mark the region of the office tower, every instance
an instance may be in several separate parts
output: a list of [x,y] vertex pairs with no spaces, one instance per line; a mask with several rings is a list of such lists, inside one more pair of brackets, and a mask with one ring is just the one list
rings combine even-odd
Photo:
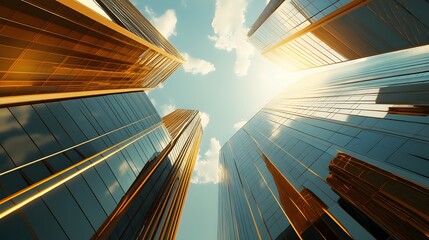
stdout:
[[198,152],[202,135],[201,119],[199,117],[198,111],[184,110],[176,110],[163,118],[163,122],[168,132],[171,136],[172,140],[159,155],[158,159],[143,172],[153,171],[152,176],[145,176],[135,181],[126,195],[116,208],[114,212],[99,230],[93,238],[105,239],[109,237],[112,239],[175,239],[188,188]]
[[253,25],[248,34],[250,43],[255,46],[262,55],[275,62],[292,69],[304,69],[322,66],[412,47],[424,45],[429,43],[429,2],[421,0],[403,0],[395,1],[373,0],[339,0],[335,1],[321,0],[271,0]]
[[[97,5],[99,9],[92,10],[78,1],[62,0],[57,1],[31,0],[25,1],[16,0],[12,1],[0,1],[0,94],[2,104],[14,104],[18,101],[36,101],[49,99],[54,99],[146,90],[154,88],[163,81],[182,64],[184,60],[174,48],[138,11],[128,0],[116,1],[99,1],[106,10]],[[116,11],[106,11],[112,8]]]
[[1,161],[0,186],[0,235],[5,239],[88,239],[92,237],[117,239],[154,238],[162,239],[174,237],[198,150],[202,129],[197,111],[177,110],[161,119],[148,98],[144,92],[116,94],[0,108],[0,157]]
[[341,64],[337,67],[301,80],[276,97],[263,108],[223,146],[220,153],[219,221],[218,239],[427,239],[429,235],[428,209],[429,195],[429,117],[429,46],[423,46]]

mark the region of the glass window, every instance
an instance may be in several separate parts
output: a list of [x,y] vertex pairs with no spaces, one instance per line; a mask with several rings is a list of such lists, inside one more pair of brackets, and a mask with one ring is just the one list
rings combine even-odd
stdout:
[[79,205],[82,210],[87,217],[91,224],[94,229],[98,229],[107,217],[106,213],[92,191],[88,186],[85,180],[81,176],[77,176],[67,183],[67,185],[74,198],[75,198]]
[[[17,122],[11,113],[7,108],[2,108],[4,109],[0,109],[0,121],[3,121],[0,125],[0,142],[4,149],[16,165],[21,165],[29,162],[33,160],[41,157],[41,153],[34,144],[23,129],[21,125]],[[19,147],[17,146],[25,146],[25,148]]]
[[59,102],[51,102],[53,103],[48,103],[47,106],[66,132],[69,137],[73,140],[75,144],[85,141],[87,139],[79,128],[67,112]]
[[90,169],[85,172],[82,175],[89,186],[94,193],[100,203],[107,214],[110,214],[116,206],[116,203],[111,194],[104,183],[101,179],[97,172],[93,169]]
[[110,168],[106,162],[103,162],[99,164],[94,167],[96,168],[98,173],[106,186],[107,186],[108,190],[112,195],[116,202],[117,203],[118,203],[124,194],[124,192],[118,181],[115,177]]
[[[54,240],[59,239],[68,239],[68,238],[60,225],[52,214],[52,213],[41,199],[37,199],[26,206],[22,210],[26,219],[32,227],[32,228],[40,239],[50,239]],[[68,207],[67,205],[63,205],[64,209]],[[40,218],[43,217],[43,219]]]
[[[5,239],[33,239],[37,236],[32,235],[31,229],[26,222],[21,216],[18,212],[14,212],[7,217],[0,220],[0,235]],[[57,239],[61,239],[60,237]]]
[[51,212],[56,218],[66,233],[69,238],[74,239],[86,239],[90,238],[95,231],[92,227],[88,220],[75,200],[66,187],[62,185],[58,187],[54,190],[45,195],[43,198]]

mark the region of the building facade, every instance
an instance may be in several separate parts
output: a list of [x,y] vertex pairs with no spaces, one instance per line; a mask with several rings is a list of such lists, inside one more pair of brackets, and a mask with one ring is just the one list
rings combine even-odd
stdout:
[[136,239],[142,236],[148,236],[161,239],[166,236],[174,236],[198,150],[202,129],[197,111],[177,110],[161,119],[145,94],[141,92],[109,95],[1,108],[0,155],[1,162],[0,185],[1,196],[0,205],[0,235],[6,239],[87,239],[94,237],[117,239]]
[[15,0],[0,2],[0,237],[6,239],[174,239],[176,233],[192,172],[196,159],[202,133],[202,127],[198,111],[177,110],[161,119],[143,90],[155,88],[183,63],[183,59],[177,51],[141,14],[128,0],[114,1],[73,1]]
[[250,43],[256,47],[264,56],[273,61],[291,69],[304,69],[322,66],[412,47],[424,45],[429,43],[429,18],[426,13],[429,8],[429,2],[421,0],[405,0],[395,1],[373,0],[338,0],[334,1],[322,0],[313,1],[303,0],[271,0],[254,24],[248,34]]
[[344,63],[334,69],[303,79],[276,97],[261,110],[223,146],[220,153],[219,221],[218,239],[427,239],[429,235],[429,161],[429,71],[429,46],[415,48],[376,56],[371,58]]
[[99,7],[100,14],[78,1],[61,0],[57,1],[31,0],[27,1],[15,0],[0,3],[0,78],[0,94],[3,103],[16,103],[17,97],[24,95],[24,99],[41,99],[40,94],[53,93],[45,97],[56,98],[73,97],[85,95],[92,95],[146,90],[154,88],[163,81],[185,61],[173,47],[141,14],[128,0],[116,1],[99,1],[103,8]]

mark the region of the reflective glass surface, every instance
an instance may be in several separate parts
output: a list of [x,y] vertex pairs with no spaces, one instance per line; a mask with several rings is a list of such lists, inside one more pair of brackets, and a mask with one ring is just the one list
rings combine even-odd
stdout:
[[[36,238],[51,239],[89,239],[115,208],[147,163],[156,158],[172,139],[158,114],[145,93],[138,92],[77,99],[10,107],[1,109],[0,150],[1,164],[0,189],[2,198],[1,203],[0,235],[6,238],[15,239],[26,233]],[[17,226],[24,225],[20,231],[5,227],[12,225]],[[152,194],[150,190],[146,195]],[[158,184],[164,184],[160,180]],[[13,209],[11,213],[6,212]]]
[[[76,1],[53,1],[33,0],[31,1],[1,1],[0,6],[0,57],[0,96],[9,96],[44,93],[55,93],[114,89],[153,88],[163,81],[182,64],[183,60],[177,52],[162,36],[153,37],[161,34],[155,31],[152,26],[139,30],[155,39],[163,39],[163,48],[158,47],[115,23],[95,13],[90,9]],[[151,25],[147,21],[140,25]]]
[[249,41],[266,57],[275,62],[292,69],[304,69],[337,63],[352,59],[356,59],[407,48],[429,44],[429,17],[425,13],[429,6],[428,2],[408,0],[394,1],[372,0],[368,1],[328,0],[285,0],[276,9],[268,5],[249,33]]
[[187,189],[190,181],[191,175],[196,159],[202,134],[201,121],[197,111],[185,110],[177,110],[163,118],[163,122],[172,138],[171,142],[160,152],[158,157],[148,163],[132,185],[130,189],[119,203],[118,206],[109,218],[93,237],[103,239],[174,239],[178,227],[179,219],[182,210]]
[[[400,232],[409,227],[415,231],[408,239],[419,239],[427,233],[427,221],[421,219],[427,215],[427,205],[421,202],[429,201],[429,167],[428,163],[429,131],[429,113],[426,107],[429,103],[429,61],[429,46],[425,46],[342,64],[336,69],[310,76],[289,87],[270,102],[262,109],[222,147],[220,154],[221,183],[219,189],[219,218],[218,239],[296,239],[298,234],[304,239],[316,239],[320,234],[327,239],[373,239],[383,237],[403,238]],[[380,219],[405,206],[411,207],[400,211],[408,217],[395,214],[399,218],[389,220],[390,228],[380,223]],[[333,161],[339,153],[357,159],[353,165]],[[382,211],[367,210],[362,202],[368,201],[368,207],[378,200]],[[389,208],[391,199],[404,205]],[[332,184],[326,179],[335,178],[345,182]],[[375,197],[364,198],[368,192],[373,192]],[[363,163],[367,164],[365,168],[356,166]],[[412,224],[400,223],[405,219]],[[364,194],[355,194],[358,190]],[[412,193],[416,188],[419,193]]]

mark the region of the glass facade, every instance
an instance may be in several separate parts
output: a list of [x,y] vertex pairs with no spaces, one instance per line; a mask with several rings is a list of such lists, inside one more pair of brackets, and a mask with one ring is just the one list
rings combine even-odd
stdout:
[[220,154],[221,181],[219,188],[219,210],[218,239],[428,239],[429,167],[428,163],[429,131],[429,61],[429,46],[415,48],[376,56],[343,64],[337,68],[301,80],[276,97],[263,108],[222,147]]
[[271,1],[252,27],[249,33],[249,41],[266,57],[275,62],[293,69],[304,69],[337,63],[352,59],[356,59],[407,48],[429,44],[429,18],[426,13],[429,8],[429,4],[425,1],[402,0],[398,1],[368,0],[287,0],[285,1]]
[[[114,212],[93,237],[103,239],[174,239],[183,207],[184,202],[191,176],[197,156],[202,134],[202,128],[200,119],[197,111],[183,110],[177,110],[162,119],[166,128],[171,135],[173,140],[160,154],[160,158],[148,165],[142,175],[137,178],[127,196],[123,198]],[[153,171],[152,176],[145,173]]]
[[[121,20],[116,23],[96,13],[79,2],[66,0],[56,1],[33,0],[25,1],[0,1],[0,97],[32,94],[74,92],[100,90],[136,89],[140,90],[153,88],[163,81],[183,63],[183,59],[171,45],[150,24],[127,0],[117,10],[128,10],[134,13],[133,22],[139,21],[141,25],[132,25],[132,21],[122,16],[115,16],[116,12],[110,12],[112,18]],[[134,26],[133,31],[127,30],[128,25]]]
[[173,55],[184,60],[180,54],[158,31],[140,12],[130,1],[120,0],[94,0],[113,18],[115,18],[115,22],[125,28],[142,38]]
[[[186,110],[177,111],[161,119],[144,92],[110,95],[0,108],[0,170],[0,235],[6,239],[88,239],[108,226],[116,231],[110,231],[108,237],[115,239],[119,236],[131,236],[144,231],[154,231],[158,234],[174,234],[177,228],[176,222],[180,213],[195,160],[202,131],[198,112]],[[174,121],[181,127],[180,133],[171,134],[168,125],[163,122]],[[152,223],[155,210],[161,211],[169,218]],[[166,222],[170,224],[167,232],[161,230]],[[116,214],[119,208],[123,212],[127,209],[125,216]],[[121,223],[112,227],[117,222]]]

